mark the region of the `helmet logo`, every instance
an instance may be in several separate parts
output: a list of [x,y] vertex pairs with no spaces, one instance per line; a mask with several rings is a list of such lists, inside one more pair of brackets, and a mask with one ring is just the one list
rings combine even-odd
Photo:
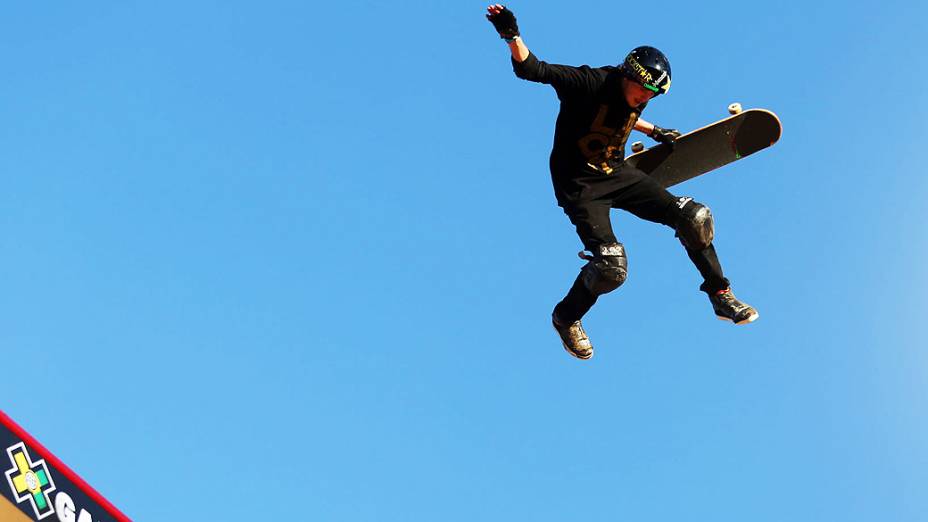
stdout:
[[670,82],[669,76],[667,71],[662,71],[659,77],[655,80],[653,75],[649,69],[641,65],[634,56],[629,56],[626,61],[627,69],[638,81],[646,87],[655,92],[666,92],[669,90]]
[[633,57],[629,56],[627,62],[630,68],[630,72],[637,76],[642,83],[650,84],[654,84],[653,75]]

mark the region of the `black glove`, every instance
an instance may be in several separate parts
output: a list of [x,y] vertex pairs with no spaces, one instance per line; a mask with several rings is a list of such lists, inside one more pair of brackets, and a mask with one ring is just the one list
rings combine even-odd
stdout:
[[679,131],[675,129],[665,129],[655,125],[649,136],[657,142],[667,144],[672,146],[681,135]]
[[502,11],[495,15],[486,15],[488,20],[492,23],[494,27],[499,34],[501,38],[509,40],[520,35],[516,20],[514,13],[507,8],[503,7]]

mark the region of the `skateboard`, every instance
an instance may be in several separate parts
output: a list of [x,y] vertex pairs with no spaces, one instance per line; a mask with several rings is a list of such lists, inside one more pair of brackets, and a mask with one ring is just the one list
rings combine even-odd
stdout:
[[639,169],[653,177],[666,188],[701,175],[738,160],[771,146],[779,139],[782,129],[779,119],[773,112],[762,109],[742,110],[740,104],[734,103],[727,108],[732,116],[680,136],[672,147],[665,144],[660,144],[645,150],[641,141],[632,145],[633,154],[626,158],[626,164]]

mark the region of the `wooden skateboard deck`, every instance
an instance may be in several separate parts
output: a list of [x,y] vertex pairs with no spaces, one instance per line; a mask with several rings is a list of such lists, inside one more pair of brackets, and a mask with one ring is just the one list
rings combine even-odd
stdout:
[[666,188],[701,175],[738,160],[771,146],[780,138],[782,128],[778,117],[771,111],[760,109],[741,110],[740,105],[732,104],[729,108],[732,116],[680,136],[673,147],[661,144],[626,157],[626,163],[643,171],[655,178]]

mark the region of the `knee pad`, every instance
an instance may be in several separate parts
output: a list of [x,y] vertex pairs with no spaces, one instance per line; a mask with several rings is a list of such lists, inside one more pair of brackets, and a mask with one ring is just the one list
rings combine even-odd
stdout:
[[627,275],[627,260],[624,247],[621,243],[613,243],[599,246],[599,252],[594,252],[593,258],[581,269],[582,279],[585,287],[595,296],[601,295],[615,290],[625,282]]
[[710,246],[714,238],[714,222],[712,214],[709,208],[695,201],[689,197],[680,197],[675,204],[679,211],[676,221],[676,235],[684,246],[691,249],[702,250]]

